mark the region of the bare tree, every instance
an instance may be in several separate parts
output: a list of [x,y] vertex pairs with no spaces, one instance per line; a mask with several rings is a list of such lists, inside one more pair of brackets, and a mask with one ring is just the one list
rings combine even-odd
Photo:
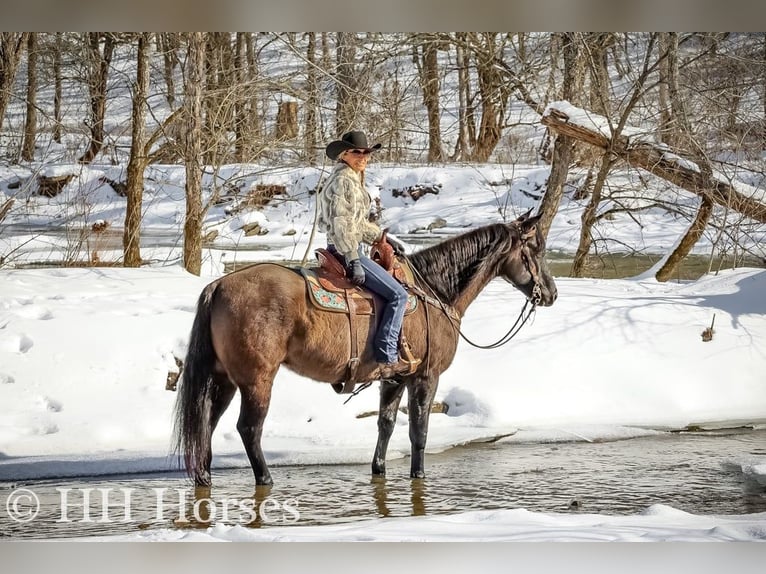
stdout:
[[25,119],[24,136],[21,153],[21,160],[29,162],[34,159],[35,143],[37,132],[37,66],[38,56],[36,43],[38,34],[33,32],[28,34],[27,45],[27,79],[26,112]]
[[316,57],[316,33],[310,31],[307,35],[306,59],[307,63],[306,70],[306,91],[304,121],[304,136],[306,161],[311,165],[316,164],[316,159],[318,144],[319,91],[317,66]]
[[[552,157],[551,172],[548,180],[547,189],[540,205],[538,213],[542,216],[538,225],[546,238],[553,220],[558,210],[572,159],[574,142],[569,136],[559,135],[555,139]],[[581,44],[577,33],[566,33],[560,35],[564,66],[564,74],[561,91],[562,98],[576,105],[583,81],[583,59],[581,55]],[[555,42],[555,38],[551,38],[551,43]]]
[[171,108],[175,108],[175,84],[174,73],[175,69],[179,64],[178,55],[179,43],[177,33],[157,33],[156,40],[158,51],[162,56],[163,62],[163,76],[165,83],[165,96]]
[[458,123],[458,135],[455,148],[451,159],[463,160],[467,158],[470,150],[475,144],[475,130],[469,74],[469,58],[467,54],[467,35],[464,31],[455,34],[456,60],[458,83],[458,96],[459,100]]
[[86,34],[85,38],[87,55],[86,67],[88,88],[90,97],[90,116],[88,125],[90,132],[90,141],[86,150],[78,160],[78,163],[87,164],[91,163],[101,150],[105,140],[104,124],[109,71],[115,47],[115,36],[110,33],[91,32]]
[[339,32],[337,36],[336,55],[336,115],[335,130],[338,135],[354,128],[357,121],[357,111],[359,103],[356,91],[358,83],[356,64],[356,49],[357,39],[355,33]]
[[62,114],[61,108],[62,98],[62,62],[61,53],[63,49],[62,42],[62,34],[58,32],[55,35],[55,41],[53,53],[54,96],[54,109],[53,113],[54,117],[54,121],[52,137],[54,142],[61,143],[61,136]]
[[673,109],[673,102],[678,103],[678,35],[674,33],[661,33],[658,45],[660,53],[659,80],[659,103],[660,120],[659,131],[661,140],[673,148],[676,144],[676,138],[679,131],[673,120],[679,116],[679,109]]
[[26,43],[28,33],[2,32],[0,35],[0,128],[2,128],[3,123],[7,106],[13,93],[13,85],[23,49]]
[[202,198],[202,134],[204,123],[203,112],[203,87],[205,79],[205,34],[200,32],[188,33],[188,50],[186,62],[184,117],[185,136],[184,159],[186,170],[186,213],[184,229],[184,268],[197,276],[201,271],[201,250],[203,217]]
[[206,54],[205,58],[206,84],[203,103],[206,123],[203,144],[204,161],[209,164],[224,163],[230,160],[229,140],[226,134],[235,130],[235,103],[237,99],[235,84],[236,73],[234,69],[234,51],[229,33],[212,32],[206,34]]
[[137,43],[137,52],[136,81],[134,87],[132,105],[132,133],[130,157],[127,169],[127,183],[126,188],[127,204],[123,237],[124,267],[139,267],[141,263],[140,244],[140,230],[142,215],[142,201],[143,195],[144,173],[148,163],[148,156],[146,148],[145,121],[146,102],[149,88],[149,57],[150,33],[140,33]]
[[443,161],[444,157],[441,134],[440,119],[440,89],[439,82],[438,49],[440,41],[438,34],[425,34],[413,36],[413,45],[414,59],[418,68],[421,88],[423,96],[423,102],[427,110],[428,126],[428,154],[427,161],[430,163]]
[[617,140],[623,131],[630,114],[647,89],[647,81],[650,74],[657,65],[657,60],[652,65],[652,51],[657,38],[657,34],[650,34],[641,73],[634,83],[633,91],[630,98],[622,112],[617,125],[610,128],[612,136],[609,146],[604,152],[590,199],[583,212],[581,219],[580,237],[570,273],[571,277],[581,277],[584,272],[589,252],[593,242],[592,231],[597,219],[597,211],[601,201],[605,183],[615,157],[614,150]]
[[[246,130],[247,122],[247,102],[245,97],[237,97],[235,100],[234,123],[235,133],[235,161],[242,163],[246,161],[248,135]],[[239,87],[246,85],[247,81],[246,37],[246,33],[237,33],[236,38],[236,44],[234,56],[234,73],[236,77],[236,85]]]
[[497,67],[497,60],[503,60],[504,37],[496,33],[471,33],[477,74],[481,107],[481,117],[475,144],[471,156],[474,161],[486,162],[492,154],[500,139],[505,121],[506,111],[512,89],[501,70]]

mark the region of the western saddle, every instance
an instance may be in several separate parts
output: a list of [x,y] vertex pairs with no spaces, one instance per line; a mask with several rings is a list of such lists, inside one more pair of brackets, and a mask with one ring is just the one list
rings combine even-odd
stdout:
[[[327,249],[321,248],[315,250],[319,267],[302,267],[301,272],[305,279],[312,304],[323,311],[344,313],[348,317],[350,334],[351,349],[346,373],[345,382],[332,384],[333,388],[338,394],[347,394],[352,392],[357,384],[368,381],[357,380],[356,372],[360,362],[357,328],[357,317],[361,315],[376,315],[375,311],[377,295],[350,282],[346,277],[345,268],[339,259]],[[397,259],[391,246],[384,239],[373,244],[370,256],[407,288],[414,284],[412,271],[406,262]],[[403,333],[400,337],[400,354],[403,361],[410,366],[409,374],[413,374],[422,360],[415,358]],[[409,290],[405,316],[414,312],[418,304],[418,300]]]

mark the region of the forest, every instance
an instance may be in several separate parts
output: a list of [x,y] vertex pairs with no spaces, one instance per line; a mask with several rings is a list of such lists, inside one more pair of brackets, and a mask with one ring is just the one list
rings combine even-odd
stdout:
[[[114,190],[126,198],[122,265],[141,265],[140,240],[145,173],[149,166],[174,165],[185,167],[184,267],[199,274],[205,212],[221,195],[237,188],[236,180],[209,186],[203,177],[225,165],[324,167],[324,144],[350,129],[364,129],[384,145],[379,162],[395,165],[533,164],[550,166],[539,209],[546,234],[565,194],[584,205],[571,275],[583,276],[601,238],[594,228],[607,219],[626,216],[639,221],[642,212],[660,209],[689,221],[687,230],[657,268],[656,279],[666,281],[704,233],[712,233],[738,258],[765,256],[758,246],[766,221],[764,190],[766,135],[766,33],[504,33],[490,32],[424,33],[219,33],[2,33],[0,43],[0,162],[6,166],[25,166],[31,175],[19,181],[0,181],[0,223],[22,200],[24,193],[52,196],[69,181],[51,166],[104,164],[125,166]],[[628,171],[641,186],[620,185],[613,175]]]

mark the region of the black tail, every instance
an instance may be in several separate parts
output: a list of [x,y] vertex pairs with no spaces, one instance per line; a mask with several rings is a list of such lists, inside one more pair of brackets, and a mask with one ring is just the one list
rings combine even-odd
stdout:
[[198,300],[197,311],[192,328],[175,406],[174,447],[175,452],[183,455],[186,472],[198,485],[209,484],[209,469],[211,426],[211,407],[213,388],[212,376],[215,357],[211,334],[211,309],[218,282],[214,282],[205,287]]

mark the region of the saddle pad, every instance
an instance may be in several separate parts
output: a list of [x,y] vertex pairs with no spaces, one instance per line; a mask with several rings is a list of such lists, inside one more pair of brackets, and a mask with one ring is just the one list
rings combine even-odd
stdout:
[[[324,310],[345,313],[349,312],[345,292],[339,291],[329,291],[322,286],[315,271],[304,267],[301,272],[305,279],[312,303],[317,307]],[[354,301],[356,314],[363,315],[374,315],[373,294],[368,291],[356,288],[349,294]],[[418,301],[414,295],[408,293],[408,298],[405,315],[412,313],[417,309]]]

